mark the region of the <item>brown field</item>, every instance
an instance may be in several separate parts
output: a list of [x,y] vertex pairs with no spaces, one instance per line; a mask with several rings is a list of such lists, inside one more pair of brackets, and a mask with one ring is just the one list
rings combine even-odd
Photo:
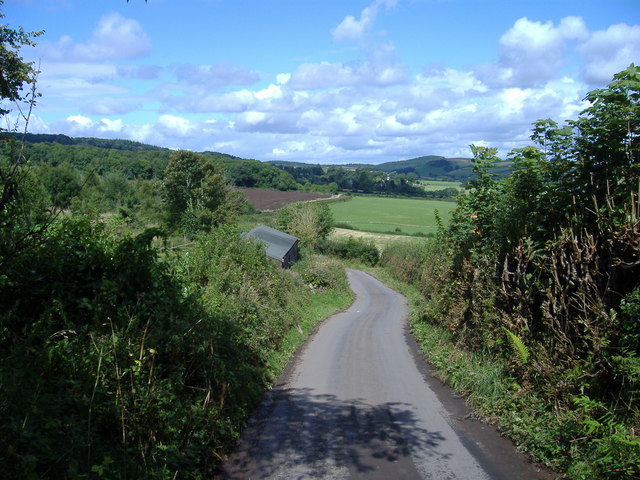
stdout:
[[306,192],[288,191],[268,190],[264,189],[239,189],[243,194],[248,202],[252,204],[255,209],[263,211],[276,210],[289,203],[322,199],[331,198],[331,195],[325,194]]

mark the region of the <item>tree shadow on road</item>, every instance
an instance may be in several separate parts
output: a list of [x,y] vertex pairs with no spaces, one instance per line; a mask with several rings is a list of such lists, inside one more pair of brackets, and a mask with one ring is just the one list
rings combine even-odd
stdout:
[[225,465],[224,479],[253,478],[341,478],[357,476],[368,477],[374,470],[379,474],[387,472],[396,478],[417,476],[411,457],[413,453],[445,459],[447,455],[438,451],[438,446],[445,440],[439,432],[426,430],[417,424],[414,414],[409,405],[400,403],[368,404],[358,399],[346,401],[341,400],[332,395],[319,395],[308,389],[280,389],[272,392],[271,396],[245,432],[237,450]]

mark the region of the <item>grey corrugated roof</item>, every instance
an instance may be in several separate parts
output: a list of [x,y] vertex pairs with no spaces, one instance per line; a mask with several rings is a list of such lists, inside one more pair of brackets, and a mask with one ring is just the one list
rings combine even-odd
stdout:
[[298,241],[297,237],[288,234],[264,225],[261,225],[254,228],[245,235],[245,237],[259,240],[265,243],[267,256],[282,261],[293,245]]

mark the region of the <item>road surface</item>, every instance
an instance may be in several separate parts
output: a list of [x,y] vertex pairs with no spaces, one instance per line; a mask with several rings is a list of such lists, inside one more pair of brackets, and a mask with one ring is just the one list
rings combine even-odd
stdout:
[[406,325],[407,312],[406,299],[366,273],[348,269],[349,282],[356,295],[355,301],[349,309],[330,318],[319,328],[267,397],[263,406],[244,433],[237,450],[226,462],[223,479],[432,479],[436,480],[549,479],[554,477],[532,465],[490,427],[463,417],[468,413],[463,402],[429,375],[428,368],[416,352],[415,342],[408,335]]

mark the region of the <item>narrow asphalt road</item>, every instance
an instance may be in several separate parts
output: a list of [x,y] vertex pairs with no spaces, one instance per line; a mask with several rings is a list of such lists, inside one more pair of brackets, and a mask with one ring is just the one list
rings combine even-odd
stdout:
[[237,450],[225,463],[224,479],[439,479],[549,479],[555,477],[533,466],[490,427],[474,420],[465,419],[467,411],[463,402],[430,376],[427,365],[417,356],[415,343],[407,332],[406,322],[407,314],[406,299],[366,273],[349,269],[348,277],[357,299],[349,309],[330,318],[319,328],[271,392],[243,435]]

